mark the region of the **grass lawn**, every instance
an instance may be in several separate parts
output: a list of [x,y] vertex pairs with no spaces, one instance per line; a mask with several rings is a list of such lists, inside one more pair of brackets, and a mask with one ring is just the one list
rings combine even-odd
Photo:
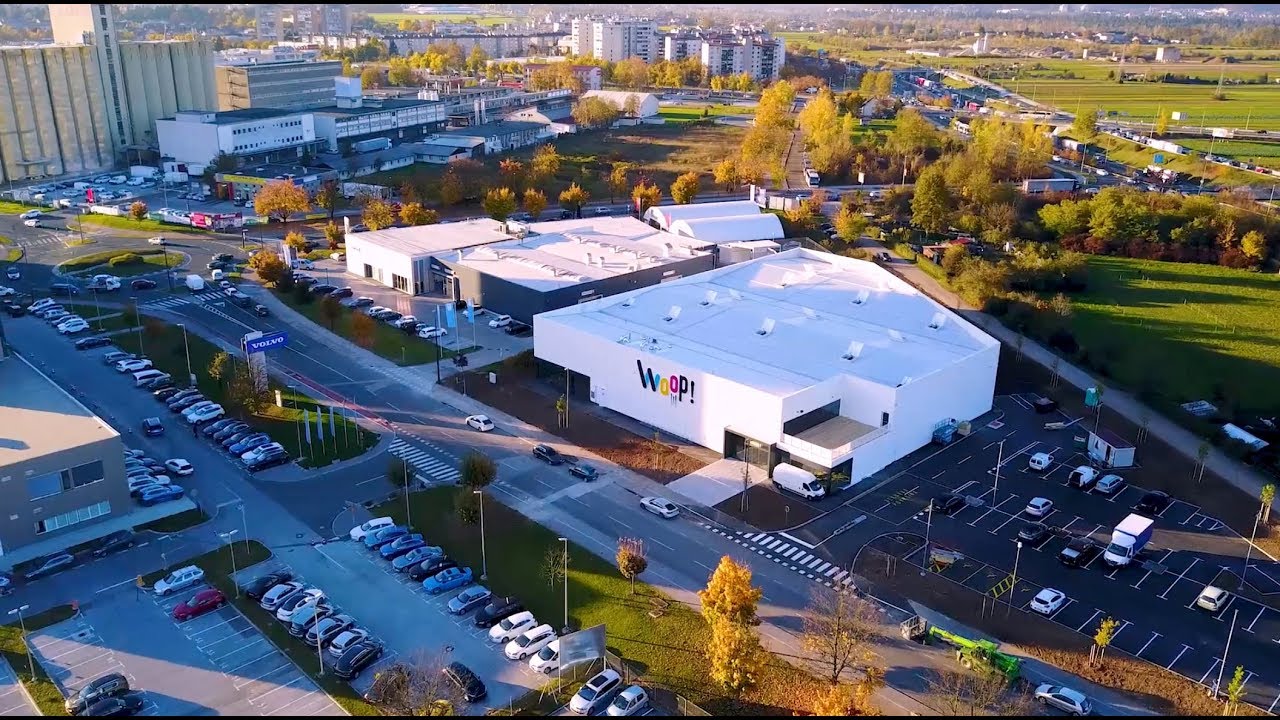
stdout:
[[[136,264],[144,267],[146,272],[153,272],[156,268],[150,265],[157,262],[163,270],[165,251],[160,248],[148,248],[135,249],[118,249],[82,255],[71,259],[59,264],[59,270],[65,273],[79,273],[89,271],[120,275],[130,267],[126,265],[113,267],[108,264],[111,259],[125,254],[134,254],[142,257],[142,262]],[[169,261],[171,265],[175,265],[179,262],[178,258],[171,257]],[[100,270],[98,266],[106,266]]]
[[85,214],[77,217],[85,224],[96,225],[116,229],[159,234],[208,234],[206,230],[182,225],[172,224],[150,219],[136,220],[131,217],[94,214]]
[[[1165,160],[1164,166],[1195,178],[1203,177],[1218,184],[1226,186],[1255,184],[1264,185],[1279,182],[1276,178],[1186,156],[1174,155],[1170,153],[1163,153]],[[1154,163],[1157,150],[1134,142],[1108,135],[1098,135],[1094,142],[1106,150],[1108,158],[1134,167],[1145,167]]]
[[1239,160],[1248,160],[1269,168],[1280,168],[1280,144],[1243,140],[1189,139],[1177,139],[1177,143],[1190,149],[1213,154]]
[[30,210],[35,209],[48,210],[50,206],[38,204],[27,204],[5,200],[0,200],[0,214],[8,214],[19,215]]
[[[242,570],[271,558],[271,551],[256,541],[245,542],[238,541],[179,564],[195,564],[204,569],[207,582],[222,591],[245,617],[341,706],[352,715],[378,715],[376,709],[364,700],[347,684],[331,674],[317,677],[316,654],[314,647],[290,635],[285,627],[268,614],[254,601],[244,596],[236,597],[236,587],[231,577],[233,565],[231,551],[235,553],[234,568]],[[144,581],[148,586],[165,575],[165,570],[144,576]]]
[[[569,622],[575,629],[605,624],[607,647],[631,665],[645,685],[680,694],[716,715],[790,715],[793,710],[809,711],[811,693],[819,681],[775,658],[754,690],[739,698],[726,696],[709,679],[709,669],[703,652],[709,641],[709,630],[697,610],[672,602],[648,584],[637,583],[635,595],[613,564],[572,543],[569,549]],[[489,497],[484,506],[489,580],[485,585],[498,594],[516,594],[537,617],[558,627],[563,623],[563,586],[551,587],[540,571],[546,551],[560,546],[555,533]],[[414,525],[459,562],[477,573],[481,570],[480,526],[461,523],[453,507],[454,488],[437,488],[412,494],[410,502]],[[403,499],[370,510],[376,515],[389,515],[402,523],[405,519]],[[662,607],[661,616],[654,618],[648,613]]]
[[[43,715],[66,716],[63,696],[39,663],[31,664],[21,627],[17,623],[0,626],[0,651],[33,699]],[[62,605],[38,614],[25,616],[24,623],[28,633],[68,619],[74,615],[69,605]],[[34,675],[30,672],[33,666]]]
[[[1068,111],[1096,107],[1106,112],[1117,112],[1117,119],[1151,122],[1158,112],[1178,111],[1186,113],[1187,120],[1173,124],[1242,127],[1248,122],[1251,128],[1280,129],[1280,87],[1273,85],[1224,86],[1225,101],[1213,100],[1216,84],[1187,84],[1132,82],[1122,84],[1098,79],[1031,78],[1017,81],[1001,80],[1002,84],[1037,101],[1049,103]],[[1126,72],[1134,72],[1134,68],[1126,67]],[[1216,79],[1217,67],[1212,74]]]
[[[613,162],[633,163],[662,189],[664,196],[669,196],[669,187],[678,175],[692,170],[701,173],[704,191],[714,188],[712,170],[723,158],[735,156],[745,132],[743,128],[723,125],[691,126],[681,123],[658,126],[642,125],[607,131],[595,131],[563,136],[553,142],[561,157],[561,167],[555,177],[542,185],[552,211],[558,207],[558,194],[575,181],[589,192],[592,201],[608,200],[610,196],[606,183]],[[434,194],[443,171],[440,167],[413,166],[367,176],[363,181],[399,188],[407,181],[424,182],[428,185],[429,195]],[[496,158],[485,161],[486,172],[480,186],[500,186]],[[536,148],[528,148],[502,157],[514,157],[527,164]],[[615,197],[614,202],[623,202],[630,198]]]
[[1277,343],[1274,320],[1280,310],[1280,277],[1214,266],[1091,256],[1088,292],[1073,299],[1075,333],[1080,345],[1103,356],[1111,376],[1155,401],[1162,410],[1181,413],[1174,405],[1203,398],[1217,404],[1216,395],[1224,396],[1241,411],[1274,409],[1280,402],[1280,387],[1273,381],[1280,371],[1280,347]]
[[[336,461],[357,456],[376,444],[379,435],[359,427],[354,421],[335,417],[336,440],[330,436],[327,417],[329,406],[296,389],[290,389],[276,378],[271,378],[268,391],[269,403],[252,415],[225,400],[225,388],[206,371],[219,348],[197,335],[188,334],[192,369],[197,377],[197,385],[207,398],[223,404],[230,416],[239,416],[257,430],[266,433],[282,445],[305,467],[321,467]],[[144,316],[142,332],[117,335],[113,339],[122,350],[147,355],[157,368],[171,374],[182,385],[181,379],[187,377],[187,363],[182,329]],[[308,445],[299,427],[305,410],[310,412],[310,419],[314,423],[317,406],[325,410],[324,433],[327,442]],[[283,408],[274,404],[275,392],[280,392]],[[178,423],[184,422],[181,417],[169,414]],[[232,362],[244,362],[237,353]],[[170,429],[177,432],[185,431],[175,426]]]
[[133,528],[137,531],[153,531],[163,533],[171,533],[181,531],[200,524],[208,520],[208,516],[201,509],[197,507],[143,524]]
[[13,241],[9,238],[4,236],[0,236],[0,251],[3,255],[2,261],[11,263],[16,262],[22,257],[22,252],[20,248],[14,247]]
[[368,13],[369,17],[377,23],[382,24],[397,24],[404,20],[431,21],[437,22],[458,23],[466,22],[484,26],[492,26],[505,24],[517,20],[512,16],[474,16],[470,15],[441,13],[430,14],[405,13]]
[[[423,339],[379,321],[374,330],[373,345],[367,349],[402,366],[420,365],[435,362],[437,358],[437,346],[434,341]],[[275,294],[277,298],[315,323],[348,340],[352,340],[351,327],[352,310],[344,307],[332,328],[321,312],[322,303],[318,300],[300,304],[291,292]],[[442,361],[449,359],[459,352],[441,345],[439,349]],[[463,348],[464,352],[471,348]]]
[[[125,278],[158,272],[179,267],[183,260],[183,253],[169,253],[165,254],[144,255],[140,257],[140,262],[113,266],[105,263],[100,265],[89,267],[77,272],[88,275],[102,273],[114,275],[121,278]],[[124,254],[118,251],[113,254]]]
[[755,106],[741,106],[704,103],[706,104],[687,104],[666,106],[660,107],[659,114],[670,122],[685,122],[699,120],[705,117],[730,116],[753,116],[756,110]]

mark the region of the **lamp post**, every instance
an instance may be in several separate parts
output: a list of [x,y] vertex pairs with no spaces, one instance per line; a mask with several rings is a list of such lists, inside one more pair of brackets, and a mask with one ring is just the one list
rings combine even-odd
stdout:
[[162,563],[166,572],[169,567],[167,560],[167,555],[164,549],[164,542],[170,538],[170,535],[162,535],[157,541],[161,549]]
[[[219,533],[220,538],[227,542],[231,559],[233,579],[237,573],[236,564],[234,554],[234,543],[232,539],[239,531],[234,529],[229,531]],[[234,582],[236,589],[236,597],[238,598],[240,594],[239,584]]]
[[406,525],[411,527],[411,514],[409,492],[410,483],[414,480],[410,475],[406,459],[401,458],[404,478],[404,495],[406,510]]
[[176,324],[183,329],[184,347],[189,377],[189,384],[194,387],[196,384],[196,379],[192,368],[186,324],[181,323]]
[[998,458],[994,476],[992,506],[996,505],[996,497],[998,490],[998,486],[1000,471],[1002,463],[1003,448],[1004,440],[999,441]]
[[924,549],[925,549],[925,556],[922,563],[921,577],[926,574],[930,557],[930,542],[931,522],[933,507],[933,503],[931,500],[926,509],[927,514],[926,525],[926,533]]
[[[8,615],[12,616],[16,614],[20,624],[24,646],[26,641],[26,633],[23,612],[29,609],[29,605],[25,604],[8,611]],[[30,676],[34,679],[34,665],[31,653],[27,652]]]
[[242,525],[245,549],[246,553],[248,552],[249,548],[248,544],[249,540],[247,529],[247,520],[245,512],[245,507],[242,501],[239,506],[240,512],[242,516]]
[[485,534],[483,508],[483,494],[481,489],[477,489],[472,492],[479,497],[479,508],[481,531],[482,559],[482,572],[479,578],[483,581],[487,580],[487,561],[485,541]]
[[303,455],[303,449],[301,444],[302,440],[300,421],[301,416],[296,416],[297,404],[296,396],[292,392],[297,386],[290,384],[285,387],[289,391],[290,403],[295,412],[295,422],[296,440],[299,456]]
[[563,561],[564,575],[562,579],[562,583],[564,587],[564,625],[562,634],[568,634],[569,630],[568,609],[567,558],[568,560],[567,538],[563,537],[557,539],[563,543]]
[[1244,560],[1244,565],[1241,574],[1241,581],[1243,582],[1247,574],[1251,552],[1256,536],[1256,531],[1259,523],[1262,517],[1262,509],[1260,508],[1255,516],[1255,520],[1246,552],[1246,556]]
[[1010,612],[1012,605],[1012,599],[1017,580],[1017,571],[1020,558],[1020,552],[1023,546],[1022,541],[1016,541],[1016,547],[1015,562],[1013,567],[1012,578],[1013,582],[1008,591],[1009,596],[1007,602],[1008,607]]

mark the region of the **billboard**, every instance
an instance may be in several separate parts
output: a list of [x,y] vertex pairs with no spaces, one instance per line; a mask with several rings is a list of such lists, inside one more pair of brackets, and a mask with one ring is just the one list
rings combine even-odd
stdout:
[[[284,331],[278,331],[267,334],[253,333],[244,337],[244,345],[246,353],[259,353],[271,349],[282,347],[287,344],[287,333]],[[250,337],[253,335],[258,335],[258,337]]]
[[605,648],[605,626],[601,624],[563,636],[559,639],[560,655],[560,667],[566,667],[578,663],[596,659],[604,656]]

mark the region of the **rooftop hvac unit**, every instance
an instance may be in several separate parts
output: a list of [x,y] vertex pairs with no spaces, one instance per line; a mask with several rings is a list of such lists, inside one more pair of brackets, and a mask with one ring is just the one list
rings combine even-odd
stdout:
[[742,299],[742,295],[738,290],[734,289],[730,289],[728,292],[731,299],[736,301]]
[[903,342],[904,338],[902,334],[898,331],[894,329],[889,329],[887,332],[889,337],[893,340],[897,342]]
[[703,302],[699,303],[703,306],[708,306],[712,304],[716,300],[717,296],[717,292],[714,290],[707,290],[704,296]]
[[621,304],[622,307],[626,307],[628,308],[633,306],[635,301],[634,297],[630,297],[623,301]]
[[585,255],[585,263],[590,266],[593,262],[593,257],[592,253],[588,252]]
[[673,305],[663,319],[667,322],[673,322],[678,318],[681,312],[681,307],[677,305]]
[[671,255],[672,246],[668,243],[664,243],[662,247],[661,254],[662,259],[670,259]]
[[854,305],[860,305],[865,303],[869,298],[869,290],[863,289],[858,291],[858,292],[852,301]]
[[947,318],[945,314],[941,312],[937,312],[933,315],[929,325],[930,328],[935,330],[940,329],[945,325]]
[[762,336],[767,336],[771,334],[775,326],[775,320],[772,318],[764,318],[759,329],[756,330],[756,334]]
[[862,342],[854,340],[855,341],[851,341],[846,351],[841,357],[845,360],[851,361],[858,358],[863,350],[864,346]]
[[603,269],[605,266],[605,260],[604,256],[597,256],[595,260],[596,266]]

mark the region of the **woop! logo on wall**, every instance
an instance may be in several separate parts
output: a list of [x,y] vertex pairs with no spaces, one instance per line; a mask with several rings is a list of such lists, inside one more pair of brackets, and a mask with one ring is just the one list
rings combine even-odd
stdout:
[[662,376],[653,372],[651,368],[646,368],[641,360],[637,360],[637,368],[640,376],[641,386],[661,395],[671,397],[674,402],[682,402],[687,398],[690,404],[694,404],[696,382],[685,376],[677,375]]

